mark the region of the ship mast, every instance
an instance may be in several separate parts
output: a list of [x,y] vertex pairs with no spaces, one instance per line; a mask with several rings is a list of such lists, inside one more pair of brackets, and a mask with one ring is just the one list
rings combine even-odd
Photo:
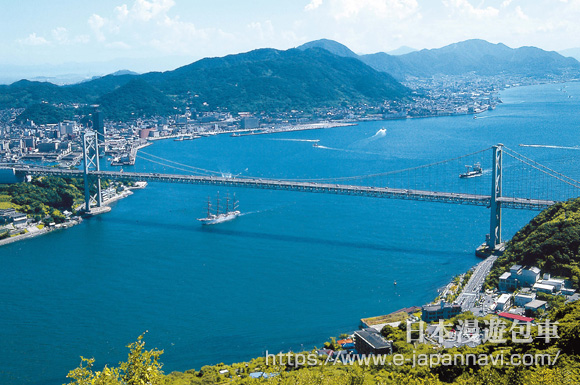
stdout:
[[219,215],[219,191],[217,192],[216,205],[216,215]]
[[208,209],[208,216],[206,217],[210,218],[211,214],[211,210],[210,212],[211,207],[210,196],[208,196],[208,206],[207,211]]

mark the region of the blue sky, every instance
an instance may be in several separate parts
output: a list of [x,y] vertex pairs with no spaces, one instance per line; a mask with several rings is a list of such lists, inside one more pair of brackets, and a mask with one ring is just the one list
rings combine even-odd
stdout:
[[416,48],[435,48],[471,38],[481,38],[495,43],[502,42],[512,47],[532,45],[548,50],[561,50],[580,46],[580,0],[280,0],[254,0],[250,1],[222,0],[106,0],[92,1],[52,0],[22,1],[8,0],[3,2],[0,17],[0,66],[58,67],[69,68],[71,63],[84,63],[94,71],[106,71],[117,65],[140,71],[172,69],[205,57],[243,52],[262,47],[287,49],[318,38],[335,39],[358,53],[388,52],[404,45]]

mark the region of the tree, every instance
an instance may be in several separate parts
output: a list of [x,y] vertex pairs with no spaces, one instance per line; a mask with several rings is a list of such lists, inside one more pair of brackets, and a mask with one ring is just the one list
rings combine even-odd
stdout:
[[106,365],[102,371],[93,371],[94,358],[88,359],[81,357],[81,365],[68,373],[67,378],[74,380],[68,385],[159,385],[164,383],[164,377],[161,369],[162,365],[159,361],[160,354],[163,354],[163,350],[145,350],[144,334],[141,334],[136,341],[126,346],[129,348],[128,360],[124,362],[120,362],[118,368],[108,368]]

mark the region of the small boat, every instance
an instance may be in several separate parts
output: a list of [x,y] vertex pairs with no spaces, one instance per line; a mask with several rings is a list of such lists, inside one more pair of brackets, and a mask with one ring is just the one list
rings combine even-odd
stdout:
[[208,199],[207,217],[203,218],[196,219],[201,222],[202,225],[209,225],[216,224],[232,220],[239,216],[241,214],[237,206],[238,203],[235,198],[235,193],[234,196],[231,211],[229,206],[230,200],[229,195],[226,199],[225,210],[220,214],[220,206],[219,191],[216,200],[216,211],[214,215],[211,210],[212,206],[209,196]]
[[313,144],[313,147],[317,148],[321,146],[319,145],[317,142]]
[[174,141],[183,141],[184,139],[184,137],[182,136],[175,138]]
[[479,162],[478,162],[473,165],[474,166],[468,165],[464,166],[467,168],[466,172],[459,175],[460,178],[471,178],[480,176],[483,174],[483,170]]

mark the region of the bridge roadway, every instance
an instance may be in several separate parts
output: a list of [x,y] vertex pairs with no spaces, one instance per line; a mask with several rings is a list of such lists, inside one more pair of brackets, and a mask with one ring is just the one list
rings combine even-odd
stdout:
[[[277,190],[359,196],[437,202],[457,204],[465,204],[489,207],[491,199],[490,195],[482,195],[403,189],[383,187],[316,183],[304,181],[289,181],[272,179],[227,177],[150,173],[121,172],[117,171],[89,171],[89,175],[106,179],[192,184]],[[541,210],[557,202],[548,200],[502,197],[499,199],[502,207],[533,210]],[[84,178],[83,170],[76,170],[52,168],[15,168],[16,174],[25,174],[37,176],[54,176]]]

